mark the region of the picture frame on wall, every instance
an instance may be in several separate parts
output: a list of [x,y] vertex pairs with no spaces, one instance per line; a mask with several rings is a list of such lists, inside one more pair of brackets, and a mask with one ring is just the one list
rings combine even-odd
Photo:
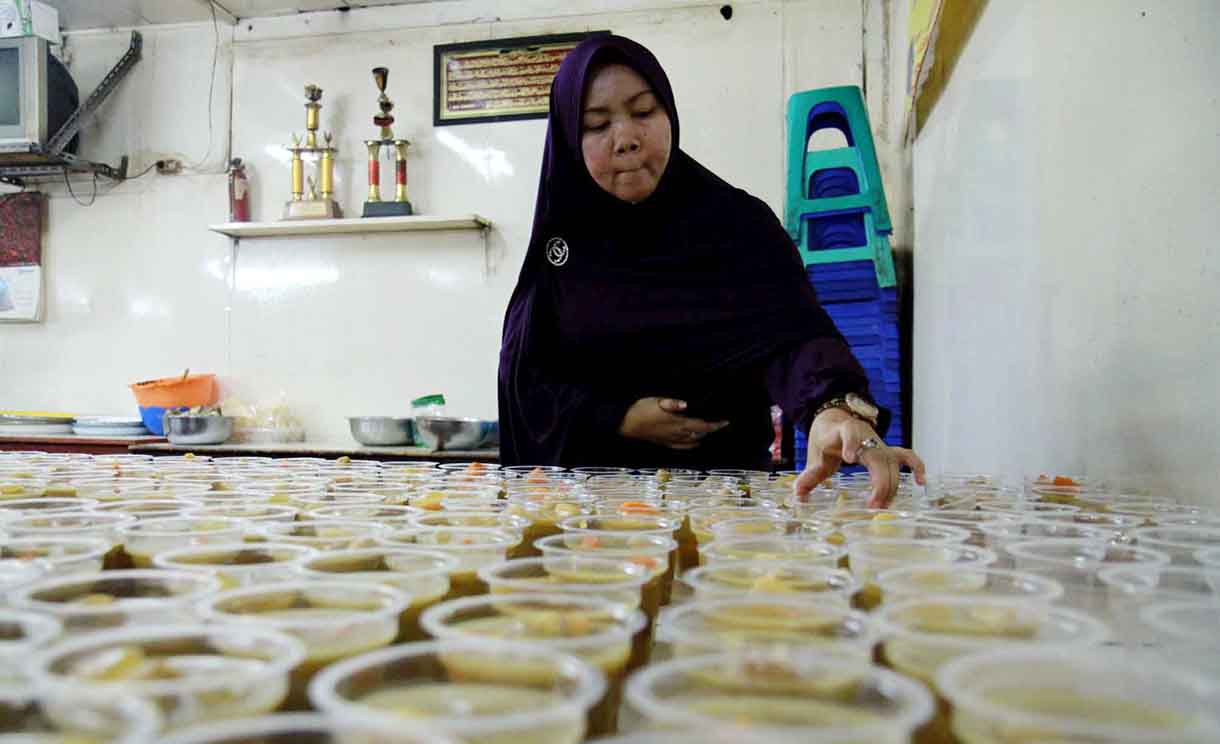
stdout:
[[548,114],[551,82],[566,54],[586,38],[608,35],[610,31],[588,32],[512,38],[438,45],[434,46],[434,81],[433,122],[435,126],[545,118]]

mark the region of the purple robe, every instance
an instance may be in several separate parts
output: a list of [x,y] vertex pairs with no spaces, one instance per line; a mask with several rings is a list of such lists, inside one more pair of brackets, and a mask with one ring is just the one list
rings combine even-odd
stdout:
[[[604,36],[587,40],[567,55],[552,85],[547,135],[530,242],[505,318],[499,372],[501,459],[505,465],[622,465],[640,467],[764,467],[774,435],[768,409],[773,402],[806,431],[819,404],[848,391],[868,396],[867,376],[817,300],[792,240],[766,203],[720,179],[679,149],[679,122],[669,81],[652,53],[624,37]],[[580,141],[584,86],[590,70],[606,61],[628,64],[646,80],[670,117],[673,138],[670,160],[654,194],[636,205],[621,201],[597,187],[583,163]],[[687,452],[622,437],[617,431],[629,406],[646,396],[674,397],[689,402],[688,415],[731,423]]]

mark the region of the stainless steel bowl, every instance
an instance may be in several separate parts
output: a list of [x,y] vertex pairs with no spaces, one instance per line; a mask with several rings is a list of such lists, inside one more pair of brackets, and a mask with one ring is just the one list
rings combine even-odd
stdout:
[[193,445],[222,444],[232,436],[235,418],[227,416],[203,415],[166,415],[163,420],[165,433],[172,444]]
[[414,438],[412,419],[374,416],[349,417],[349,423],[352,436],[361,444],[372,446],[405,445],[411,444]]
[[472,418],[438,417],[429,416],[416,418],[417,436],[423,446],[433,450],[471,450],[491,446],[498,441],[498,422]]

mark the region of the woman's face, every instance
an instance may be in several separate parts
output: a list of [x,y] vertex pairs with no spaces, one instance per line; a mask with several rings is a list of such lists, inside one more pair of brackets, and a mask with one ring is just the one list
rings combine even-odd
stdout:
[[581,142],[584,162],[593,180],[605,191],[626,202],[639,203],[654,192],[669,161],[672,138],[670,121],[667,113],[645,80],[629,66],[613,64],[601,68],[587,84],[582,115]]

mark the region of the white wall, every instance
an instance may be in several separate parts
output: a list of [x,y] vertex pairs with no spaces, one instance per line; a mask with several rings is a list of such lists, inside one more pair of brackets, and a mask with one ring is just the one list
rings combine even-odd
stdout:
[[989,2],[944,94],[915,143],[915,444],[938,469],[1021,472],[1068,471],[1103,477],[1131,475],[1184,501],[1215,504],[1220,430],[1220,255],[1215,246],[1220,229],[1220,106],[1215,65],[1220,58],[1220,5],[1208,0],[1150,3],[1086,0],[1073,1]]
[[[414,395],[444,390],[457,412],[494,416],[496,363],[502,314],[527,242],[546,122],[431,127],[432,46],[439,43],[604,28],[638,39],[656,53],[672,78],[682,119],[683,147],[718,173],[783,209],[784,102],[795,89],[862,82],[861,4],[855,0],[759,0],[735,3],[732,22],[721,19],[717,3],[639,0],[553,2],[468,0],[248,21],[222,28],[213,107],[213,149],[207,161],[189,175],[145,177],[102,192],[93,207],[81,208],[54,186],[44,244],[48,303],[43,324],[0,327],[0,406],[124,413],[134,408],[125,383],[190,368],[219,372],[229,388],[256,398],[283,391],[314,439],[344,439],[347,414],[401,412]],[[369,69],[388,65],[398,133],[411,139],[411,198],[419,211],[432,214],[478,212],[496,223],[486,245],[473,233],[241,241],[238,247],[204,228],[226,218],[226,178],[217,172],[229,150],[229,104],[232,99],[232,154],[250,161],[256,219],[277,219],[288,191],[287,164],[280,146],[302,128],[302,86],[311,81],[324,87],[323,128],[335,130],[339,148],[337,197],[348,214],[358,214],[365,189],[363,138],[371,132],[375,93]],[[214,28],[206,24],[146,30],[145,58],[107,106],[101,122],[85,134],[86,153],[106,160],[131,152],[136,170],[166,155],[199,162],[207,145],[207,93]],[[126,46],[126,33],[71,34],[72,70],[83,90],[89,90]]]

